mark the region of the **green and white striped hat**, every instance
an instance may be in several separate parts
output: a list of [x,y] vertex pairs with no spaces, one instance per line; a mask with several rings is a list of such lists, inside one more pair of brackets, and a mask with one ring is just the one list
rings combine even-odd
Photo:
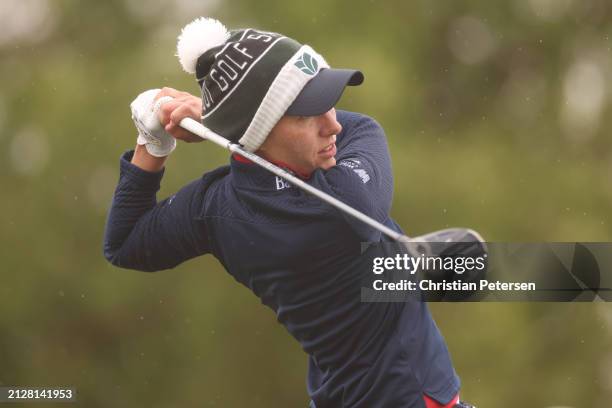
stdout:
[[241,144],[249,151],[256,151],[263,143],[271,130],[284,115],[312,116],[325,113],[335,105],[347,85],[360,85],[363,81],[363,74],[357,70],[331,69],[325,59],[311,48],[283,35],[249,28],[229,31],[219,21],[208,18],[198,18],[184,27],[178,39],[177,54],[185,71],[195,75],[201,88],[203,104],[202,122],[206,127],[228,139]]

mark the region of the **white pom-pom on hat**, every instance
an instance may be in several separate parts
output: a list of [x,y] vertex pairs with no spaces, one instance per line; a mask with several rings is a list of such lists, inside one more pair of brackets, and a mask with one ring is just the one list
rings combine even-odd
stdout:
[[211,18],[200,17],[185,26],[182,30],[178,38],[177,49],[177,55],[182,66],[185,71],[191,74],[195,73],[198,58],[207,51],[212,48],[224,44],[230,35],[226,27],[218,20]]

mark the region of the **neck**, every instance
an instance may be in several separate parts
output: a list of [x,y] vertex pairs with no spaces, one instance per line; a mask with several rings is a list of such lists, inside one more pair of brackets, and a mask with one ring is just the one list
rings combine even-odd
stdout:
[[[266,160],[279,167],[289,170],[297,176],[305,180],[310,178],[311,173],[304,173],[299,171],[295,169],[289,164],[281,161],[269,159],[266,158]],[[234,159],[243,163],[254,164],[252,161],[236,153],[233,154]]]

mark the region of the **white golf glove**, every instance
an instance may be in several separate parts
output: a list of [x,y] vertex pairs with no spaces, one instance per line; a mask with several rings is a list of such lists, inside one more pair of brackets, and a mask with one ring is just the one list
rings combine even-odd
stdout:
[[130,105],[132,114],[132,118],[139,133],[137,140],[137,144],[144,145],[148,152],[155,157],[161,157],[168,156],[176,147],[176,139],[166,132],[160,122],[157,115],[160,108],[163,104],[174,99],[169,96],[164,96],[155,101],[154,98],[160,91],[160,89],[152,89],[139,94]]

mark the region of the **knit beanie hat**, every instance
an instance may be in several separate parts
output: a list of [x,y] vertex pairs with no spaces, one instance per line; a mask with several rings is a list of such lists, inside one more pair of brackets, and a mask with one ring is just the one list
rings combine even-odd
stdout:
[[311,48],[283,35],[249,28],[229,31],[219,21],[208,18],[198,18],[184,27],[178,39],[177,54],[184,71],[195,75],[200,86],[203,104],[202,123],[212,131],[232,141],[242,144],[246,150],[254,152],[261,146],[272,129],[283,115],[312,116],[325,113],[335,105],[347,85],[360,85],[364,80],[363,74],[357,70],[331,69],[325,59]]

